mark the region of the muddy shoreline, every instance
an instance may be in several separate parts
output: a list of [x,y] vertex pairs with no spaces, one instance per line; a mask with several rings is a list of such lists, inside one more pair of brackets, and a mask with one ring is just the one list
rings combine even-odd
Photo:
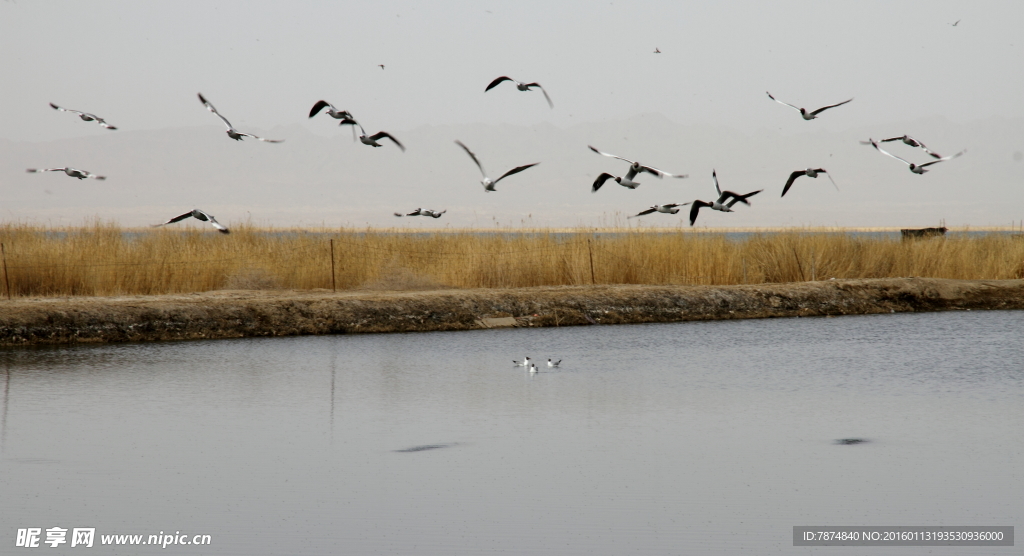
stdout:
[[16,346],[332,334],[464,330],[506,326],[541,327],[737,319],[979,309],[1024,309],[1024,280],[954,280],[919,278],[846,280],[729,286],[661,286],[629,285],[381,292],[377,291],[224,291],[158,296],[43,298],[0,300],[0,346]]

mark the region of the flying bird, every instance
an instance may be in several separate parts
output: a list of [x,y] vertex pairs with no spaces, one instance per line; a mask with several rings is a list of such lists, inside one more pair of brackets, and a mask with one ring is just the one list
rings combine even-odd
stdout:
[[51,102],[49,105],[54,109],[60,111],[69,112],[77,115],[84,121],[95,121],[103,127],[112,130],[116,130],[117,128],[105,122],[105,120],[93,114],[65,108],[58,106]]
[[412,216],[427,216],[435,218],[440,218],[442,214],[446,213],[446,210],[439,211],[429,210],[430,209],[425,210],[418,207],[417,209],[408,214],[394,213],[395,217]]
[[378,65],[383,71],[385,68],[386,67],[382,64],[378,64]]
[[352,119],[353,117],[351,113],[346,110],[338,110],[330,103],[324,100],[319,100],[312,108],[309,114],[309,118],[311,118],[318,114],[323,108],[327,108],[325,113],[329,116],[336,119]]
[[[902,141],[903,143],[912,147],[921,148],[931,156],[937,159],[942,158],[942,156],[926,147],[922,142],[908,135],[899,136],[880,140],[879,143],[898,141]],[[860,143],[866,145],[871,144],[871,141],[860,141]]]
[[784,197],[787,192],[798,177],[805,176],[813,178],[817,178],[819,173],[825,173],[838,191],[838,187],[832,179],[830,174],[823,168],[812,169],[811,167],[806,169],[792,172],[785,185],[781,196]]
[[107,177],[97,175],[84,171],[69,167],[63,167],[59,168],[39,169],[30,168],[25,171],[29,173],[36,173],[58,171],[63,171],[66,175],[82,180],[80,179],[90,178],[98,180],[105,180]]
[[485,89],[485,93],[504,81],[511,81],[516,84],[517,89],[520,91],[528,91],[533,87],[539,88],[545,96],[550,108],[553,108],[553,104],[545,89],[537,82],[527,83],[519,82],[506,76],[502,76],[492,81]]
[[284,140],[273,140],[260,137],[252,134],[240,132],[233,127],[231,123],[214,108],[201,94],[197,94],[199,99],[208,110],[218,116],[224,123],[227,127],[226,135],[235,140],[242,140],[243,137],[251,137],[263,142],[276,143],[280,143]]
[[681,207],[690,204],[688,203],[682,203],[678,204],[672,203],[674,204],[655,205],[635,215],[626,217],[627,219],[641,216],[657,212],[669,214],[675,214],[679,212]]
[[657,46],[654,52],[656,54],[662,53],[661,52],[660,50]]
[[804,120],[809,120],[816,119],[818,114],[828,109],[843,105],[853,100],[853,98],[847,100],[836,104],[826,106],[810,112],[803,108],[781,101],[777,99],[769,93],[767,93],[770,99],[795,109],[799,111]]
[[153,227],[158,227],[177,222],[188,218],[193,217],[201,221],[208,222],[221,233],[228,234],[229,232],[228,228],[220,224],[213,216],[198,209],[191,210],[192,211],[170,219],[164,223],[153,225]]
[[496,191],[495,187],[497,183],[506,177],[523,171],[531,167],[538,165],[540,163],[534,163],[516,167],[506,172],[496,179],[492,181],[487,175],[481,164],[473,152],[465,145],[460,141],[456,139],[455,143],[462,147],[476,164],[480,170],[484,178],[480,181],[486,192]]
[[385,131],[380,131],[371,136],[367,136],[365,130],[358,122],[351,118],[347,118],[340,121],[338,125],[349,125],[358,126],[360,131],[359,139],[363,144],[375,147],[382,147],[378,140],[385,138],[389,139],[393,142],[404,152],[406,148],[397,139]]
[[941,158],[922,164],[918,164],[912,163],[902,158],[892,154],[882,149],[873,139],[869,139],[870,144],[881,153],[901,161],[908,165],[910,171],[917,174],[922,174],[928,171],[928,166],[944,161],[959,157],[967,151],[965,150],[950,156]]
[[740,201],[750,207],[750,203],[747,199],[759,193],[764,190],[759,190],[742,195],[729,191],[722,191],[718,183],[716,170],[713,170],[713,177],[716,189],[719,194],[718,200],[709,203],[701,200],[696,200],[692,202],[690,214],[690,225],[693,226],[699,213],[700,208],[705,207],[724,212],[733,212],[731,207]]
[[630,189],[634,189],[641,184],[633,181],[637,174],[643,172],[649,173],[659,178],[666,176],[676,178],[687,178],[689,175],[677,175],[666,172],[653,167],[645,165],[611,154],[602,152],[595,148],[588,145],[591,150],[603,156],[619,159],[630,163],[630,169],[624,177],[617,177],[608,173],[602,173],[594,182],[592,188],[592,192],[598,191],[608,179],[612,179],[621,185]]
[[957,21],[950,25],[956,27],[959,23],[962,20],[957,20]]

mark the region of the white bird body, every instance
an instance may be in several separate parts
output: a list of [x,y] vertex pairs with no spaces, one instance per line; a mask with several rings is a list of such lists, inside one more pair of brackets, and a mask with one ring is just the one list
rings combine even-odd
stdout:
[[358,126],[360,131],[359,138],[360,142],[366,145],[374,147],[381,147],[384,146],[377,141],[384,138],[390,139],[393,142],[404,152],[405,148],[403,144],[394,137],[385,131],[380,131],[371,136],[367,136],[365,130],[358,122],[351,118],[345,118],[339,122],[339,125],[351,125]]
[[601,188],[608,179],[612,179],[621,185],[630,189],[636,189],[640,184],[633,179],[639,174],[643,172],[649,173],[660,179],[665,176],[676,178],[687,178],[688,175],[679,175],[669,173],[651,166],[646,165],[608,153],[603,152],[593,147],[588,145],[591,150],[600,155],[625,161],[629,163],[630,167],[624,177],[618,177],[608,173],[601,173],[592,185],[592,192],[595,192]]
[[228,234],[229,232],[228,228],[220,224],[213,216],[198,209],[193,209],[193,210],[184,214],[174,217],[163,223],[154,225],[152,227],[158,227],[177,222],[192,217],[204,222],[208,222],[221,233]]
[[62,167],[58,168],[38,169],[27,169],[26,172],[31,173],[37,173],[57,171],[63,172],[70,177],[78,178],[79,180],[89,178],[99,180],[105,180],[107,177],[93,174],[89,172],[80,170],[70,167]]
[[523,361],[521,362],[515,360],[513,361],[516,367],[517,366],[523,367],[527,367],[532,364],[531,363],[531,358],[529,357],[525,357]]
[[440,218],[447,210],[438,211],[427,209],[416,208],[418,209],[406,214],[396,213],[393,214],[397,217],[410,216],[426,216],[435,218]]
[[330,103],[324,100],[319,100],[312,108],[309,114],[309,118],[313,117],[323,109],[326,108],[325,114],[333,118],[341,120],[342,119],[352,119],[353,117],[351,113],[346,110],[338,110]]
[[738,203],[742,203],[749,206],[751,203],[747,199],[759,193],[764,190],[759,190],[744,194],[738,194],[731,191],[725,191],[721,190],[717,178],[716,170],[713,170],[713,179],[719,196],[715,201],[709,202],[698,200],[692,202],[690,214],[690,225],[693,226],[699,213],[700,208],[705,207],[724,212],[734,212],[731,207]]
[[241,140],[245,137],[251,137],[263,142],[276,143],[280,143],[284,140],[276,140],[268,139],[251,134],[241,132],[234,128],[231,123],[214,108],[213,105],[206,100],[201,93],[197,96],[204,106],[211,112],[218,116],[223,122],[227,128],[226,132],[229,137],[235,140]]
[[553,360],[549,358],[547,362],[548,367],[558,367],[562,360],[554,361]]
[[49,104],[54,110],[69,112],[77,115],[84,121],[95,121],[104,128],[112,130],[116,130],[117,128],[105,122],[105,120],[93,114],[71,109],[61,107],[51,102]]
[[495,180],[491,180],[487,175],[481,164],[474,153],[465,145],[460,141],[456,139],[455,143],[462,147],[475,163],[478,167],[483,177],[480,183],[483,185],[485,192],[491,192],[496,191],[496,184],[504,178],[523,171],[531,167],[538,165],[540,163],[534,163],[517,167],[506,172]]
[[964,154],[966,150],[961,151],[953,155],[946,157],[942,157],[932,161],[922,164],[918,164],[912,163],[900,157],[883,150],[874,139],[869,139],[870,144],[881,153],[901,161],[908,165],[910,171],[916,174],[921,174],[925,173],[929,170],[927,167],[940,162],[950,160],[958,157]]
[[655,205],[635,215],[628,216],[627,219],[654,213],[655,212],[670,214],[676,214],[682,209],[678,208],[686,205],[690,203],[671,203],[673,204]]
[[531,363],[529,370],[530,374],[534,374],[540,371],[539,370],[536,366],[536,365]]
[[769,91],[768,95],[772,100],[795,109],[800,112],[801,115],[804,120],[809,120],[816,119],[820,113],[828,109],[843,105],[854,100],[852,98],[842,102],[826,106],[813,111],[808,111],[805,109],[779,100],[772,96]]
[[838,187],[835,183],[830,174],[823,168],[812,169],[811,167],[806,169],[792,172],[785,185],[781,195],[783,198],[798,177],[805,176],[813,178],[817,178],[819,174],[823,173],[827,175],[838,192]]
[[[894,137],[880,140],[879,143],[899,141],[909,146],[922,149],[934,158],[938,159],[942,158],[942,156],[926,147],[924,143],[908,135]],[[867,144],[867,143],[861,142]]]
[[550,108],[553,108],[553,104],[545,89],[540,84],[535,82],[531,83],[520,82],[506,76],[502,76],[492,81],[485,89],[485,93],[504,81],[512,81],[516,86],[519,91],[529,91],[534,87],[539,88],[542,92],[549,105]]

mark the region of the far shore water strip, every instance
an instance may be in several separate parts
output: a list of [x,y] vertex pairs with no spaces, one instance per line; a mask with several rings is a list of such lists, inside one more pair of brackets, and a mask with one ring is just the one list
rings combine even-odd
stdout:
[[719,286],[599,285],[492,289],[454,289],[415,291],[248,291],[238,290],[156,296],[35,298],[0,300],[0,346],[54,345],[308,335],[467,330],[500,327],[547,327],[761,318],[829,316],[948,310],[1024,310],[1024,280],[959,280],[924,278],[883,278]]

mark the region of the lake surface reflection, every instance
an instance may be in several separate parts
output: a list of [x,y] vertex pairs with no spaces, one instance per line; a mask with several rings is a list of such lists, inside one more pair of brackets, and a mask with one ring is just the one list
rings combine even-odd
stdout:
[[[0,543],[12,548],[18,528],[96,527],[94,554],[155,554],[157,547],[99,546],[101,534],[210,534],[211,546],[168,546],[167,554],[518,554],[835,553],[835,548],[792,548],[793,525],[1021,525],[1024,507],[1024,312],[994,311],[434,333],[231,340],[0,351]],[[563,359],[562,367],[531,375],[511,363],[528,355],[536,361]],[[862,548],[874,555],[934,553],[934,548]],[[1006,554],[1006,548],[954,548],[949,554]]]

